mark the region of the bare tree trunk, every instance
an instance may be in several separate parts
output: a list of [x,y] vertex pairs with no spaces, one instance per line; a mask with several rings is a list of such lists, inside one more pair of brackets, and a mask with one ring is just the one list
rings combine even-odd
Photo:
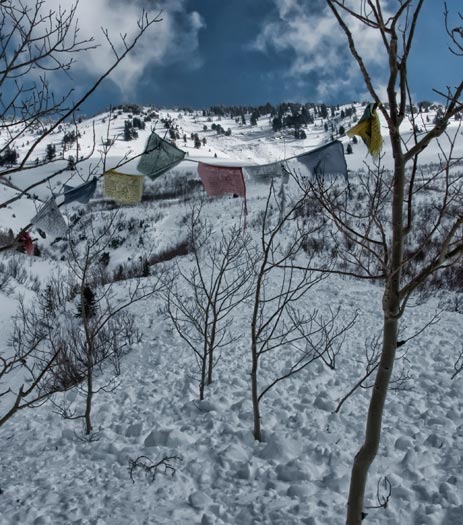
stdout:
[[204,400],[204,393],[206,381],[207,371],[207,343],[205,340],[204,344],[204,348],[203,353],[201,360],[201,368],[200,389],[200,400]]
[[85,417],[86,435],[90,434],[92,430],[91,419],[91,413],[93,394],[93,359],[92,352],[88,351],[87,381],[87,389],[86,404]]
[[254,430],[253,432],[255,440],[262,442],[261,425],[258,388],[258,374],[259,354],[257,344],[257,326],[259,307],[259,300],[261,291],[263,276],[263,270],[268,257],[268,253],[264,252],[264,260],[258,273],[255,294],[255,299],[251,324],[251,394],[253,409],[253,424]]
[[399,134],[391,133],[391,142],[395,163],[392,206],[392,232],[391,265],[383,297],[383,340],[381,357],[370,401],[364,442],[354,459],[350,484],[346,525],[361,525],[366,483],[369,469],[377,454],[381,438],[381,431],[384,407],[391,377],[396,353],[398,332],[398,323],[400,315],[400,286],[401,270],[403,262],[403,247],[405,234],[403,228],[403,208],[405,185],[405,167],[401,147]]
[[212,347],[209,351],[208,360],[208,366],[207,381],[207,385],[211,385],[212,383],[213,363],[213,352]]
[[93,394],[93,378],[94,356],[94,339],[95,335],[91,329],[88,316],[91,315],[87,311],[87,303],[86,305],[84,294],[86,274],[86,270],[85,270],[81,288],[81,301],[83,324],[84,324],[87,364],[87,382],[86,405],[84,420],[85,418],[86,435],[90,434],[92,430],[91,419],[91,413]]
[[89,246],[87,246],[85,259],[80,287],[81,313],[85,336],[85,344],[87,363],[86,371],[87,379],[86,406],[84,415],[85,425],[85,432],[88,436],[92,431],[91,418],[91,414],[93,395],[93,370],[95,359],[95,329],[90,318],[96,313],[93,310],[93,305],[90,298],[86,293],[88,289],[87,280],[87,275],[91,262],[91,255]]
[[213,312],[214,320],[212,327],[212,331],[208,348],[208,362],[207,381],[207,385],[212,385],[212,379],[214,363],[214,353],[216,334],[217,320],[217,316],[215,312]]
[[382,354],[369,407],[364,443],[355,457],[352,470],[348,502],[348,507],[346,525],[361,525],[366,483],[369,469],[377,454],[380,442],[383,412],[394,362],[397,343],[398,320],[384,318],[384,332]]
[[258,383],[257,376],[258,362],[258,358],[256,342],[253,340],[252,347],[252,357],[251,380],[252,403],[253,405],[253,418],[254,432],[253,430],[254,437],[258,442],[262,441],[261,429],[260,412],[258,392]]

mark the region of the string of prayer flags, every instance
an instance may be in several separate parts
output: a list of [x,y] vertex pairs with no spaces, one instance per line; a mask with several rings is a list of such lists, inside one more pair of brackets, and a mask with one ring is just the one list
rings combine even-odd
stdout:
[[244,198],[244,208],[245,214],[247,213],[246,196],[246,189],[242,167],[221,166],[211,165],[199,162],[198,167],[198,173],[206,192],[210,196],[222,196],[228,194],[236,195]]
[[[319,178],[326,178],[330,176],[335,176],[342,175],[346,180],[348,175],[343,145],[340,141],[334,141],[330,143],[304,154],[294,157],[298,164],[302,164],[309,171],[312,176]],[[294,169],[298,171],[299,166]]]
[[358,123],[346,133],[350,138],[354,135],[360,136],[367,147],[368,151],[375,160],[379,157],[382,147],[383,142],[381,134],[381,128],[379,118],[376,110],[377,104],[370,103],[366,107],[362,116]]
[[114,170],[110,170],[104,174],[104,193],[105,197],[111,198],[119,202],[126,204],[135,204],[141,201],[143,189],[143,175],[133,175],[123,174]]
[[31,223],[35,229],[39,229],[55,237],[62,237],[66,234],[67,227],[66,223],[54,199],[49,199],[32,219]]
[[163,139],[154,132],[152,132],[147,142],[144,152],[140,158],[137,166],[137,170],[151,179],[155,179],[170,169],[174,167],[183,160],[185,156],[185,152],[181,150],[174,145]]
[[72,187],[67,185],[63,185],[64,197],[64,205],[74,201],[77,201],[83,204],[87,204],[94,194],[96,190],[97,184],[97,177],[94,177],[93,179],[83,184],[76,187]]

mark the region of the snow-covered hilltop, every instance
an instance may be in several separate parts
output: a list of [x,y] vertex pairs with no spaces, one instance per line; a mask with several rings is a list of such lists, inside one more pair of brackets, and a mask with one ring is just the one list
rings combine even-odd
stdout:
[[[125,105],[87,120],[81,119],[74,124],[62,125],[35,149],[27,164],[28,171],[7,177],[14,187],[23,190],[62,168],[64,173],[52,178],[48,184],[35,187],[28,192],[30,196],[46,201],[51,192],[60,193],[64,183],[76,186],[93,175],[101,175],[103,171],[102,156],[107,155],[104,168],[108,169],[126,159],[134,158],[142,153],[151,130],[172,141],[187,154],[186,160],[177,171],[196,171],[190,160],[221,163],[262,164],[281,160],[307,152],[334,139],[342,140],[349,170],[363,169],[368,153],[361,141],[349,139],[344,133],[362,116],[365,105],[357,103],[327,108],[323,105],[315,105],[306,111],[310,117],[308,123],[294,125],[290,119],[287,127],[281,127],[274,122],[278,115],[243,112],[241,116],[228,117],[222,107],[203,111],[185,110],[164,110],[133,105]],[[0,208],[0,228],[20,229],[34,214],[35,208],[22,200],[19,209],[13,204],[8,211]],[[442,110],[439,105],[425,104],[418,116],[418,136],[430,128]],[[445,136],[441,141],[444,148],[455,132],[459,134],[453,154],[457,158],[463,147],[463,137],[460,132],[460,121],[454,120],[448,128],[449,140]],[[36,135],[25,133],[14,144],[18,162],[27,153]],[[429,148],[422,154],[421,163],[439,162],[439,150],[436,143],[435,148]],[[413,125],[406,118],[401,129],[408,146],[413,142]],[[393,166],[387,137],[383,149],[385,153],[383,164],[386,168]],[[123,166],[121,172],[136,173],[137,159]],[[1,185],[3,203],[15,193]],[[54,162],[33,169],[34,164],[41,164],[48,157]],[[77,172],[70,169],[77,158],[87,159],[77,164]],[[281,120],[292,117],[289,104]],[[384,121],[381,117],[383,137],[387,135]],[[125,132],[128,122],[135,133]],[[296,105],[300,115],[302,106]],[[167,183],[168,175],[162,178]],[[301,138],[294,138],[300,132]]]

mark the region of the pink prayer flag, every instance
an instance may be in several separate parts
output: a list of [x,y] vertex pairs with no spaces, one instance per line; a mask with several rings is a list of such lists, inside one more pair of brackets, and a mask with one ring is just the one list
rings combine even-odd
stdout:
[[234,194],[246,198],[246,189],[242,169],[241,167],[216,166],[202,163],[200,161],[198,168],[198,172],[206,192],[210,196],[221,196],[227,194]]

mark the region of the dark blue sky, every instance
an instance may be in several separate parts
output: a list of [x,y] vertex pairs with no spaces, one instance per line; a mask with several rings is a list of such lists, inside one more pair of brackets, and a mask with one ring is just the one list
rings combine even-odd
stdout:
[[[344,36],[320,7],[325,5],[322,0],[173,0],[177,10],[172,15],[172,31],[163,37],[177,51],[161,59],[140,64],[141,74],[125,93],[109,81],[84,109],[88,114],[107,107],[109,102],[116,103],[126,101],[170,107],[181,106],[203,107],[220,104],[255,105],[267,102],[276,103],[285,100],[338,103],[367,98],[363,84],[349,58]],[[417,100],[429,99],[438,100],[431,88],[443,89],[460,81],[463,68],[463,58],[453,57],[447,49],[448,41],[443,29],[443,3],[439,0],[427,0],[420,20],[409,70],[412,90]],[[377,58],[380,54],[369,43],[368,37],[359,36],[371,56],[371,66],[377,85],[383,82],[384,63]],[[455,18],[458,8],[462,8],[460,0],[448,0],[448,5]],[[191,19],[200,14],[200,27],[191,28]],[[156,35],[144,35],[146,40],[156,46]],[[181,41],[181,34],[189,32],[189,38]],[[143,53],[149,53],[149,45],[145,42]],[[164,13],[170,9],[167,2]]]
[[289,56],[265,54],[249,48],[259,32],[259,24],[263,18],[263,14],[273,10],[272,3],[267,0],[256,0],[245,2],[241,0],[228,0],[223,2],[215,0],[205,0],[199,1],[190,0],[189,4],[190,8],[197,8],[205,21],[206,27],[199,32],[199,54],[204,64],[196,69],[182,68],[180,63],[167,67],[152,67],[149,77],[155,78],[156,88],[152,94],[143,85],[142,92],[147,102],[155,100],[159,104],[170,105],[174,104],[200,106],[218,104],[257,104],[267,100],[280,100],[286,97],[281,83],[271,81],[271,75],[280,76],[284,74]]

